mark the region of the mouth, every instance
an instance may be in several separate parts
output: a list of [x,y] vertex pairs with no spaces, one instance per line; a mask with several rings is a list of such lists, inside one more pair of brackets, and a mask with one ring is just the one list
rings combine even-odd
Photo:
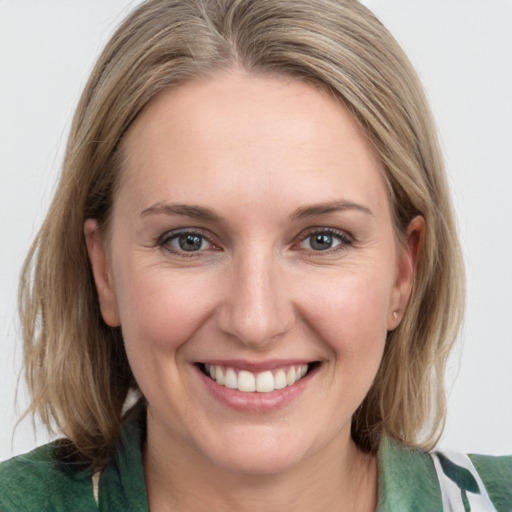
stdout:
[[198,363],[199,368],[205,376],[216,382],[218,385],[245,393],[269,393],[291,387],[308,375],[314,372],[321,363],[315,361],[310,363],[304,364],[287,365],[277,368],[270,369],[258,372],[253,372],[232,367],[214,364]]

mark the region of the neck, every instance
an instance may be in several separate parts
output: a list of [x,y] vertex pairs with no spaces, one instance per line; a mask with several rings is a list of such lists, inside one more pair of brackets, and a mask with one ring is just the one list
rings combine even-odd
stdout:
[[144,463],[149,504],[151,512],[183,512],[187,511],[204,512],[218,511],[263,512],[296,510],[350,512],[374,512],[377,504],[377,457],[361,453],[349,437],[343,442],[337,439],[320,451],[281,473],[257,474],[240,473],[216,465],[189,446],[166,436],[165,441],[148,425],[148,439],[144,454]]

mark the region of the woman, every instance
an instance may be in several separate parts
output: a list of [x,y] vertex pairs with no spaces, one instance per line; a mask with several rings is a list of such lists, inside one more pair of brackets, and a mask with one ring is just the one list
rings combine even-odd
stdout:
[[121,25],[97,63],[75,114],[60,184],[50,210],[27,261],[22,282],[22,306],[28,382],[33,395],[32,408],[48,426],[54,421],[66,438],[2,465],[1,503],[4,508],[100,510],[442,510],[452,498],[468,509],[507,510],[511,502],[512,460],[427,455],[441,432],[444,415],[443,369],[461,319],[463,289],[461,260],[440,152],[421,87],[400,48],[370,12],[354,1],[158,1],[145,2]]

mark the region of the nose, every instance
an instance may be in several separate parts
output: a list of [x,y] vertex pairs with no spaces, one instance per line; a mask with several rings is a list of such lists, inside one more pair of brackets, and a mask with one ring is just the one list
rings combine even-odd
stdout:
[[264,350],[271,342],[280,338],[290,330],[294,319],[294,313],[291,299],[286,289],[285,278],[276,257],[270,254],[257,254],[253,252],[234,260],[227,276],[227,283],[223,286],[226,293],[218,311],[217,319],[220,330],[232,336],[245,345],[255,350]]

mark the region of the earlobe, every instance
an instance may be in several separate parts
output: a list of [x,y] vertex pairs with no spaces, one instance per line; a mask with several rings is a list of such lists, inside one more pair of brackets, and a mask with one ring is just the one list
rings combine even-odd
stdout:
[[100,304],[101,314],[106,324],[112,327],[116,327],[120,325],[120,320],[116,293],[109,268],[106,248],[105,243],[101,234],[97,220],[93,219],[87,219],[84,224],[84,233],[89,257]]
[[406,240],[401,250],[398,260],[398,266],[388,316],[388,330],[393,330],[399,325],[402,318],[410,296],[417,264],[419,252],[424,232],[424,218],[421,216],[416,216],[410,222],[406,232]]

